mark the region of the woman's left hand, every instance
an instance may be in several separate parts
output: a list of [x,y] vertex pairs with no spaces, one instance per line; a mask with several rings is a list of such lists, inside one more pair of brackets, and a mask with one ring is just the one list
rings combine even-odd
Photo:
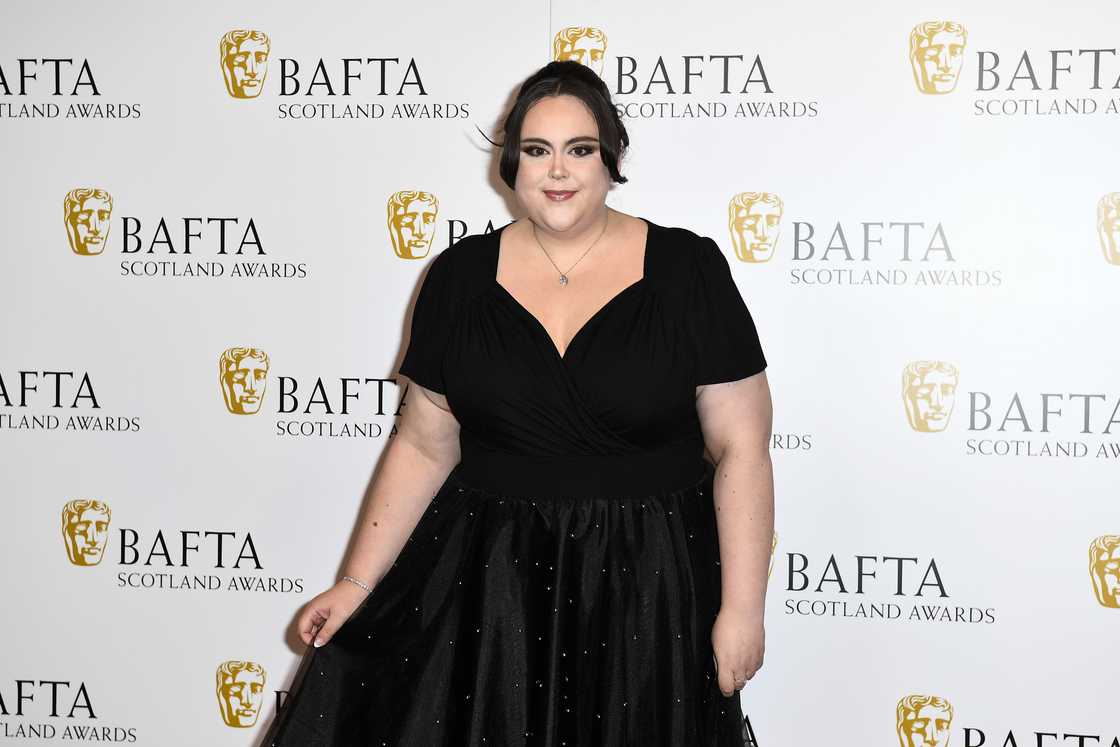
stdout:
[[765,641],[765,631],[761,613],[721,608],[713,625],[711,638],[716,667],[717,681],[723,696],[730,697],[756,674],[763,664]]

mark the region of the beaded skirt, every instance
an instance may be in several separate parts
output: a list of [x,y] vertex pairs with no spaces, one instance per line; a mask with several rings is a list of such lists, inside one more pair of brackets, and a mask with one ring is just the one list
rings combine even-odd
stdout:
[[[499,472],[501,465],[460,462],[438,491],[391,569],[325,647],[307,650],[284,703],[260,743],[264,747],[482,747],[533,746],[752,747],[738,692],[725,698],[716,682],[710,632],[720,605],[719,542],[712,496],[713,467],[703,460],[685,480],[676,466],[677,487],[650,493],[659,466],[642,475],[640,494],[617,485],[588,494],[529,494],[516,468]],[[546,485],[550,469],[569,480],[580,465],[536,465],[529,480]],[[503,474],[511,478],[497,486],[492,477]]]

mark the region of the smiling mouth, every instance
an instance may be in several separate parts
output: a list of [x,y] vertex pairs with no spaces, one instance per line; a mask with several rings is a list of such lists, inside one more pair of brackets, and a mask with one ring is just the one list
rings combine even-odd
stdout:
[[575,193],[575,191],[544,190],[545,194],[550,200],[559,202],[569,200]]

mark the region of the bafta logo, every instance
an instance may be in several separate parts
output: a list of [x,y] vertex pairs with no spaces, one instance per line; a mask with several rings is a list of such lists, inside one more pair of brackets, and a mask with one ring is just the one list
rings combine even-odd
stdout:
[[1108,262],[1112,264],[1120,265],[1120,192],[1114,192],[1104,196],[1099,200],[1097,225],[1102,249]]
[[260,665],[249,661],[230,660],[222,663],[218,668],[216,674],[217,689],[216,693],[223,722],[228,726],[241,728],[254,726],[258,718],[263,700],[266,672]]
[[230,96],[241,99],[256,98],[261,93],[266,75],[270,44],[269,38],[264,32],[253,30],[230,30],[220,40],[220,64],[226,89]]
[[780,224],[783,212],[783,202],[778,195],[768,192],[744,192],[734,196],[729,203],[728,211],[731,239],[737,257],[742,261],[756,263],[769,261],[774,255],[780,232]]
[[226,350],[221,354],[219,362],[219,383],[226,407],[229,413],[243,415],[256,414],[261,407],[267,383],[267,376],[270,364],[268,355],[260,348],[234,347]]
[[98,565],[101,561],[106,547],[111,513],[109,506],[100,500],[75,499],[66,503],[62,510],[62,534],[68,558],[73,565],[88,566]]
[[97,255],[102,253],[109,234],[112,205],[112,198],[107,191],[97,188],[79,188],[69,191],[64,199],[64,219],[70,247],[74,253],[81,255]]
[[955,402],[955,395],[959,380],[958,369],[953,365],[943,361],[922,361],[907,363],[903,373],[903,398],[908,422],[913,429],[920,432],[941,432],[947,427]]
[[899,700],[896,711],[896,726],[900,747],[945,747],[949,744],[950,730],[953,714],[952,705],[945,699],[937,696],[909,695]]
[[911,32],[909,43],[909,57],[915,81],[920,92],[933,95],[949,93],[955,89],[961,70],[967,35],[966,29],[958,23],[947,21],[932,21],[918,24]]
[[1097,601],[1104,607],[1120,609],[1120,535],[1105,535],[1095,538],[1090,545],[1090,572]]
[[605,35],[602,30],[592,27],[566,27],[555,34],[553,42],[553,61],[574,61],[589,67],[598,75],[602,77],[607,41]]
[[427,255],[434,237],[438,207],[438,200],[432,193],[421,191],[406,191],[397,191],[389,198],[387,207],[389,233],[397,257],[409,259],[422,258]]

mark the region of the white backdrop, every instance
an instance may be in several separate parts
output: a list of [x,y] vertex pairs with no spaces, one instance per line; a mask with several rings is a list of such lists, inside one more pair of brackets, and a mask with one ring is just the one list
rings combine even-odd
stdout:
[[[553,38],[573,26],[576,46],[603,51],[596,64],[623,111],[632,142],[611,206],[717,239],[761,333],[774,400],[778,544],[767,602],[767,663],[742,696],[762,745],[1120,745],[1114,693],[1120,574],[1117,462],[1120,458],[1116,212],[1098,221],[1098,201],[1120,189],[1116,126],[1120,103],[1119,8],[1098,3],[956,2],[744,6],[733,2],[485,2],[396,9],[359,3],[176,7],[131,1],[97,6],[51,1],[11,10],[0,32],[0,124],[4,129],[3,355],[0,359],[0,447],[4,456],[4,613],[0,618],[0,738],[13,743],[117,742],[144,745],[255,745],[302,653],[289,627],[299,605],[333,582],[364,491],[395,424],[404,383],[394,381],[409,307],[427,261],[460,235],[507,222],[517,211],[475,126],[492,133],[521,80],[554,56]],[[753,263],[735,250],[728,204],[741,192],[773,192],[782,204],[772,259]],[[216,364],[225,349],[260,347],[270,360],[258,413],[239,417],[224,405]],[[398,190],[427,190],[439,201],[434,233],[414,259],[395,252],[385,206]],[[258,88],[226,90],[218,41],[238,29],[264,32],[268,54],[235,64],[265,76]],[[226,724],[215,673],[224,661],[255,662],[245,713]],[[922,37],[922,48],[946,42],[941,69],[933,52],[911,67],[909,33],[927,20],[960,23]],[[950,364],[911,380],[910,402],[945,419],[908,420],[902,372],[918,360]],[[919,707],[947,722],[926,732],[906,726]],[[943,698],[904,711],[900,728],[895,706],[909,695]],[[947,93],[923,93],[925,70]],[[90,549],[70,558],[66,536]]]

